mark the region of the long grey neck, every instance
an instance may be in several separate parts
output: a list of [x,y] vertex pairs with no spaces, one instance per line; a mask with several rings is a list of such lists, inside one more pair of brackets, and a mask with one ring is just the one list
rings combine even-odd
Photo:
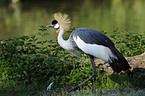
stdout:
[[64,30],[60,27],[59,31],[60,31],[58,35],[58,42],[60,46],[67,50],[70,50],[71,48],[70,40],[68,39],[69,40],[64,40],[63,38]]

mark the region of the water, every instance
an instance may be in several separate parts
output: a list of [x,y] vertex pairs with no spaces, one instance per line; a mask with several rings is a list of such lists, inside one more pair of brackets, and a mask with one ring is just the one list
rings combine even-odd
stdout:
[[[53,13],[58,12],[67,13],[71,17],[72,23],[72,29],[73,27],[77,28],[82,27],[91,28],[99,31],[103,30],[108,32],[111,34],[112,31],[118,27],[120,31],[124,31],[133,32],[137,34],[144,33],[145,31],[145,0],[30,0],[23,0],[17,4],[5,3],[4,0],[0,1],[0,39],[4,39],[8,38],[12,36],[16,36],[16,37],[24,35],[32,35],[38,32],[39,25],[48,24],[50,24],[53,19]],[[47,32],[51,35],[46,38],[55,40],[57,35],[54,30],[55,29],[48,29]],[[66,37],[69,34],[71,33],[66,33]]]

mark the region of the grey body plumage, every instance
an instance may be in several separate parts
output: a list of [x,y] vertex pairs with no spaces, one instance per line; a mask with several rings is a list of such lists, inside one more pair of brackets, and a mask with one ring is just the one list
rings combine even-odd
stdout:
[[[82,51],[78,46],[75,41],[74,39],[78,39],[76,38],[79,37],[87,44],[94,44],[102,46],[104,46],[110,49],[110,51],[116,56],[114,57],[110,57],[108,61],[105,62],[108,62],[114,71],[118,73],[122,71],[123,70],[129,70],[127,69],[131,67],[129,65],[128,63],[124,57],[122,55],[116,48],[114,45],[114,43],[106,36],[102,33],[98,31],[92,29],[86,28],[77,28],[79,29],[75,29],[74,32],[73,30],[68,40],[71,40],[72,43],[70,43],[74,45],[71,45],[75,47],[72,49],[75,49],[70,51],[69,49],[68,51],[72,52],[73,54],[80,53],[78,54],[82,53],[78,51]],[[86,53],[88,54],[86,55],[92,55],[90,54]]]
[[80,28],[76,29],[71,33],[75,35],[73,36],[79,36],[85,43],[92,44],[102,45],[107,47],[112,46],[114,46],[113,42],[106,36],[102,33],[96,30],[91,29],[87,28]]

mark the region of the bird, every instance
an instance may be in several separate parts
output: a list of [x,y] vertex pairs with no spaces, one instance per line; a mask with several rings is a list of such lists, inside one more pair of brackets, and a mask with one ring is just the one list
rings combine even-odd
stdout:
[[54,19],[51,24],[52,25],[46,25],[46,27],[50,27],[55,29],[57,34],[58,34],[58,37],[57,37],[59,45],[63,48],[72,53],[74,56],[79,57],[82,53],[82,52],[86,54],[90,60],[93,70],[93,75],[78,85],[69,90],[70,91],[74,90],[89,80],[93,78],[94,78],[94,92],[93,90],[94,94],[96,90],[96,74],[97,76],[94,60],[95,57],[100,59],[104,61],[105,62],[109,63],[114,72],[119,73],[122,71],[130,71],[131,68],[129,64],[122,54],[118,51],[114,44],[107,36],[100,32],[96,30],[88,28],[78,28],[73,30],[70,35],[68,39],[69,40],[64,40],[63,37],[64,32],[70,30],[71,25],[71,21],[69,16],[68,15],[68,14],[57,12],[59,13],[54,13]]

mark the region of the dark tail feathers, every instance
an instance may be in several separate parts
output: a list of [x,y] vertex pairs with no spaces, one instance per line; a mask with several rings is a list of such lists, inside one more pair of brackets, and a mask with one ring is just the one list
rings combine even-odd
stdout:
[[131,68],[128,63],[127,61],[123,56],[115,47],[112,47],[110,48],[111,50],[118,59],[114,58],[110,58],[113,60],[111,61],[113,62],[109,63],[112,68],[114,71],[115,72],[119,73],[120,72],[123,70],[123,71],[128,70]]

